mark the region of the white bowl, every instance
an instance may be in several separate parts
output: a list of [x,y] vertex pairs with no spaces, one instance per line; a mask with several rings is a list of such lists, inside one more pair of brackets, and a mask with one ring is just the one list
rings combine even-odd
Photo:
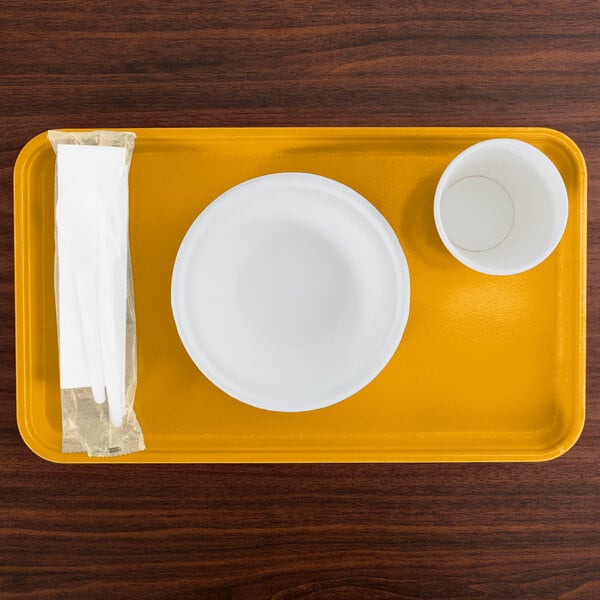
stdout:
[[490,275],[512,275],[531,269],[547,258],[557,246],[564,232],[568,215],[568,197],[566,187],[558,170],[549,158],[534,146],[518,140],[500,138],[478,143],[461,152],[448,166],[440,179],[435,193],[434,208],[435,223],[442,241],[453,256],[470,268]]
[[229,395],[255,407],[278,411],[305,411],[332,405],[359,391],[381,371],[393,355],[401,339],[408,318],[410,291],[407,262],[394,231],[374,206],[349,187],[325,177],[303,173],[280,173],[249,180],[223,193],[200,214],[189,229],[178,252],[172,277],[172,308],[179,335],[189,355],[206,377]]

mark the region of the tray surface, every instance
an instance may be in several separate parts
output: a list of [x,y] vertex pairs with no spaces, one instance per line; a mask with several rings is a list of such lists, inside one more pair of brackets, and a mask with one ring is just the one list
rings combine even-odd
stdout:
[[[146,439],[145,452],[109,459],[93,459],[81,454],[62,454],[56,325],[53,285],[54,235],[53,197],[54,155],[44,133],[32,139],[22,150],[15,167],[15,261],[17,421],[24,440],[40,457],[59,462],[437,461],[529,461],[555,458],[573,446],[583,427],[585,408],[586,171],[582,155],[571,140],[555,130],[532,128],[253,128],[247,129],[138,129],[130,176],[130,234],[138,333],[138,384],[135,408]],[[172,268],[179,245],[192,221],[208,203],[232,186],[252,177],[283,171],[309,172],[333,178],[355,189],[377,207],[397,233],[408,261],[411,279],[411,312],[401,345],[384,371],[366,388],[338,405],[307,413],[273,413],[244,405],[221,392],[198,371],[180,343],[171,312],[170,291]],[[548,260],[530,271],[507,278],[479,274],[458,263],[444,248],[435,230],[432,204],[437,181],[451,158],[473,143],[495,137],[513,137],[530,143],[547,153],[562,174],[569,194],[569,219],[563,240]]]

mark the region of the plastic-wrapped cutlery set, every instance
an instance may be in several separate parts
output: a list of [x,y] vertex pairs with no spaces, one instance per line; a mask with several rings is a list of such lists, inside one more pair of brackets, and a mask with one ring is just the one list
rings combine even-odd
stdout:
[[133,300],[128,233],[129,198],[128,177],[135,135],[127,132],[72,132],[50,131],[48,137],[56,153],[56,256],[55,269],[59,351],[59,365],[62,411],[63,452],[86,452],[91,456],[113,456],[142,450],[145,442],[133,409],[136,382],[136,354],[135,309]]

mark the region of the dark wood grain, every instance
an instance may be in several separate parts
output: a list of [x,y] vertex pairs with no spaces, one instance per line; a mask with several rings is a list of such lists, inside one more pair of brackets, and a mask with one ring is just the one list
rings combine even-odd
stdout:
[[[45,1],[17,2],[4,0],[0,5],[0,345],[0,598],[177,598],[311,600],[335,599],[484,598],[600,598],[600,93],[600,3],[591,1],[449,2],[303,2],[291,0],[243,2]],[[574,138],[585,154],[589,171],[588,414],[584,434],[566,456],[545,464],[363,465],[236,465],[60,466],[41,461],[21,443],[15,419],[12,211],[12,168],[20,147],[42,129],[66,127],[237,126],[247,125],[530,125],[556,127]]]

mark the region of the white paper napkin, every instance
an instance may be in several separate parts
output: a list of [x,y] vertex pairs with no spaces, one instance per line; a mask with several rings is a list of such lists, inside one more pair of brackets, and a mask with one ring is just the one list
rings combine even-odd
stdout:
[[59,144],[57,148],[57,199],[56,214],[58,262],[60,388],[92,387],[97,402],[104,401],[104,388],[108,397],[111,422],[117,427],[121,424],[125,407],[125,347],[126,323],[128,211],[128,174],[125,149],[120,147]]

